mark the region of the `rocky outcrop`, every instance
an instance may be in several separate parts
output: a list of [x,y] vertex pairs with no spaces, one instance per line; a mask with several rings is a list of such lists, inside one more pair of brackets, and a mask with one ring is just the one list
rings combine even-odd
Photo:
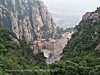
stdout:
[[91,19],[93,23],[94,22],[98,22],[96,21],[100,20],[100,12],[97,11],[100,9],[100,7],[97,8],[99,9],[93,12],[86,12],[84,16],[83,14],[82,20],[84,20]]
[[20,46],[20,42],[15,38],[10,35],[11,40],[10,43],[15,44],[19,46]]
[[[91,22],[92,22],[91,27],[94,23],[96,25],[98,21],[99,23],[100,19],[100,7],[97,7],[97,10],[96,10],[92,12],[86,12],[83,16],[81,21],[77,26],[76,24],[76,28],[75,26],[73,33],[74,32],[73,34],[80,32],[79,33],[80,36],[83,32],[85,27],[89,28],[87,26],[88,24],[86,23]],[[93,34],[96,35],[98,35],[99,34],[98,29],[99,31],[99,27],[98,27],[94,29],[94,33],[92,34],[89,33],[91,36],[93,40],[97,39],[97,37],[95,38],[94,39]],[[81,29],[79,28],[84,27]],[[98,49],[98,45],[97,48],[95,49]],[[91,23],[89,23],[89,24],[90,24]],[[83,25],[84,25],[84,26],[83,27]],[[94,25],[94,27],[95,27],[95,26]]]
[[100,50],[100,43],[96,46],[95,50]]
[[86,20],[90,17],[91,13],[92,12],[87,12],[83,15],[82,20]]
[[2,18],[2,9],[0,7],[0,18]]
[[[41,28],[46,26],[47,28],[44,32],[46,32],[48,34],[53,34],[53,37],[56,33],[56,26],[53,20],[51,15],[48,11],[47,8],[41,0],[3,0],[5,1],[0,1],[1,5],[0,3],[0,25],[2,25],[3,23],[3,26],[14,32],[18,38],[22,39],[23,38],[28,42],[30,42],[34,40],[35,39],[41,38],[43,34],[44,34],[42,30],[41,29]],[[2,21],[2,24],[1,23]]]

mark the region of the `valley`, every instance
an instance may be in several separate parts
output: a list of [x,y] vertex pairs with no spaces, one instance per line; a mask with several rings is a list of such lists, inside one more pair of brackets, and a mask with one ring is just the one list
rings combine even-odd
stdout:
[[[53,19],[51,13],[50,13],[45,5],[42,0],[0,0],[0,75],[100,75],[100,6],[99,6],[92,12],[87,12],[82,16],[82,20],[73,28],[74,27],[66,28],[60,28],[62,27],[66,27],[66,24],[70,25],[71,24],[75,25],[74,21],[78,20],[79,21],[80,20],[75,18],[80,18],[80,12],[74,12],[71,8],[65,11],[71,10],[70,12],[66,12],[64,11],[67,7],[65,2],[61,1],[61,4],[64,3],[63,8],[65,9],[63,9],[59,6],[56,8],[61,8],[62,10],[61,11],[63,12],[56,11],[58,12],[52,11],[55,15],[56,16],[60,15],[60,18],[56,18],[56,21],[62,21],[57,24],[61,24],[59,28],[54,21],[55,19]],[[92,4],[92,1],[88,0],[85,2],[78,0],[78,6],[84,5],[82,6],[88,9],[89,5],[88,7],[89,3],[91,8],[94,3],[95,5],[95,1],[96,3],[100,3],[100,0],[94,1]],[[73,6],[73,1],[71,1],[71,5],[70,1],[66,1],[70,4],[71,7],[74,7],[74,9],[80,10]],[[55,0],[56,2],[53,1],[53,5],[54,4],[59,5],[59,1],[61,0]],[[45,1],[50,1],[52,2],[51,0],[47,0]],[[70,19],[66,19],[66,15],[68,18]],[[62,12],[64,13],[62,16]],[[76,0],[75,3],[77,4]],[[83,9],[82,7],[81,10]]]
[[72,33],[73,35],[73,31],[71,32],[66,32],[63,34],[61,35],[63,36],[57,39],[55,39],[49,38],[46,42],[46,39],[38,39],[38,40],[33,42],[34,46],[38,48],[36,49],[38,49],[43,52],[45,57],[46,57],[46,62],[47,64],[51,64],[55,62],[56,61],[60,61],[60,58],[63,56],[61,56],[63,51],[63,47],[64,49],[65,45],[67,45],[67,43],[71,38]]

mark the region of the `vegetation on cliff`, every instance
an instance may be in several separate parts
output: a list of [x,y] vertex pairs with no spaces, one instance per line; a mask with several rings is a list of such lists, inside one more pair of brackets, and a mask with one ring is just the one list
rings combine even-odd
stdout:
[[[94,12],[90,13],[91,14],[88,18],[86,13],[84,16],[86,18],[80,22],[79,25],[78,25],[74,28],[74,32],[75,32],[72,36],[71,40],[69,41],[67,45],[64,49],[63,54],[62,61],[57,63],[55,63],[53,64],[49,67],[57,69],[57,72],[53,72],[52,75],[59,75],[57,74],[62,75],[100,75],[100,18],[98,18],[99,16],[100,8],[97,8],[99,9]],[[95,16],[96,13],[96,18]],[[90,17],[93,16],[95,17]]]

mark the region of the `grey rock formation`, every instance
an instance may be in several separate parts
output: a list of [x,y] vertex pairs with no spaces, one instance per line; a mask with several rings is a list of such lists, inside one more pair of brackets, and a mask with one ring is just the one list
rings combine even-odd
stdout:
[[[15,33],[17,37],[21,39],[23,38],[28,42],[30,42],[34,40],[35,39],[41,38],[43,36],[44,32],[48,34],[53,34],[53,37],[56,33],[56,26],[53,20],[51,15],[48,11],[47,8],[41,0],[1,0],[0,3],[0,25],[4,24],[2,25],[6,28],[7,28]],[[44,31],[40,28],[44,28],[42,27],[46,27],[48,28]]]
[[15,38],[10,35],[12,41],[10,42],[19,46],[20,46],[20,42]]
[[[87,12],[83,15],[82,20],[79,24],[80,25],[76,25],[76,28],[75,26],[73,33],[74,31],[74,34],[78,32],[79,32],[80,36],[81,34],[84,30],[84,27],[82,30],[78,30],[81,28],[79,27],[86,24],[84,24],[85,22],[83,21],[90,21],[94,23],[94,24],[99,21],[100,21],[100,7],[98,7],[97,10],[96,10],[92,12]],[[96,28],[94,34],[96,35],[100,34],[96,31],[98,31],[98,27],[97,30]],[[92,35],[91,34],[92,38],[93,39],[94,39]],[[98,49],[98,45],[97,48],[95,49]]]
[[96,49],[100,50],[100,43],[96,46],[95,50],[98,50]]
[[[96,21],[100,20],[100,12],[98,12],[97,10],[93,12],[86,12],[84,16],[83,14],[82,20],[84,20],[91,19],[93,23],[94,22],[98,22]],[[100,7],[98,8],[99,10],[100,8]]]
[[91,13],[92,12],[87,12],[83,15],[82,20],[86,20],[90,17]]

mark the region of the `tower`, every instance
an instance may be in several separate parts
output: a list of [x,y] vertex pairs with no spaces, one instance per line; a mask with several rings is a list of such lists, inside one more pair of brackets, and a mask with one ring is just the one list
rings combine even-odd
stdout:
[[53,51],[54,56],[56,52],[56,41],[54,40],[52,40],[52,44],[53,48],[52,47]]

